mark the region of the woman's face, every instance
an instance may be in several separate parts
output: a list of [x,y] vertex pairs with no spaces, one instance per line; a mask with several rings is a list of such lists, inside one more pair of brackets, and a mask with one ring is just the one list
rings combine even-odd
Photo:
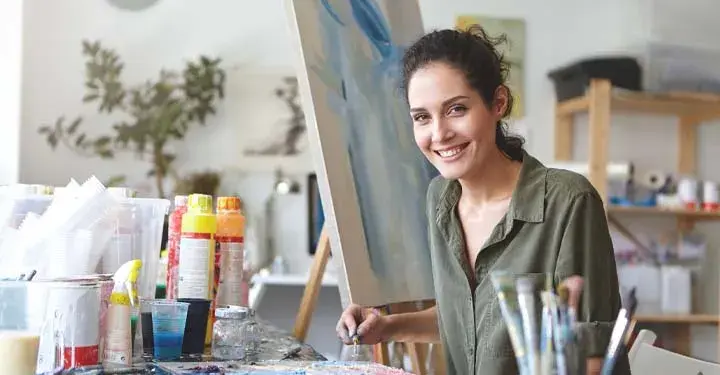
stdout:
[[432,63],[416,71],[411,77],[408,84],[408,98],[416,143],[425,156],[438,170],[445,179],[465,179],[485,160],[489,153],[498,150],[495,141],[496,127],[507,104],[507,90],[497,89],[495,102],[489,108],[477,92],[469,86],[463,73],[444,63]]

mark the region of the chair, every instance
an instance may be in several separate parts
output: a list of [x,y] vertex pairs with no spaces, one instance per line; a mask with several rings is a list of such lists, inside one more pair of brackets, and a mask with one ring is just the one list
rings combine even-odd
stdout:
[[639,334],[629,353],[631,372],[638,375],[650,374],[695,375],[720,375],[720,365],[718,364],[696,359],[682,355],[657,347],[653,346],[656,336],[652,331],[642,330]]

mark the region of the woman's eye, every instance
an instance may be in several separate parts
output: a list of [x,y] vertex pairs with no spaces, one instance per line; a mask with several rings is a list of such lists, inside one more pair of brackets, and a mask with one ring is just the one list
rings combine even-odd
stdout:
[[416,122],[422,122],[427,120],[428,118],[429,117],[425,114],[417,114],[413,116],[413,120]]
[[450,108],[449,111],[450,114],[460,114],[464,113],[466,109],[464,106],[457,105]]

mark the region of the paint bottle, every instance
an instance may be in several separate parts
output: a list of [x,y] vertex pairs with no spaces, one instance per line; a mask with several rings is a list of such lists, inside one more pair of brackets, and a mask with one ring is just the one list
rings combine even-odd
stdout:
[[174,207],[173,212],[169,215],[168,224],[168,238],[166,247],[168,252],[167,264],[166,287],[166,299],[177,299],[177,293],[179,254],[179,247],[181,236],[182,219],[187,209],[187,203],[188,197],[185,195],[177,195],[174,199]]
[[215,275],[216,291],[215,305],[232,305],[237,306],[241,304],[244,260],[244,241],[245,219],[241,210],[241,200],[237,197],[219,197],[217,203],[217,219],[218,225],[216,238],[217,242],[216,251]]
[[131,320],[133,307],[137,308],[139,302],[136,283],[142,264],[141,260],[131,260],[120,267],[113,277],[114,286],[110,296],[107,314],[107,327],[103,357],[103,364],[107,366],[119,365],[127,366],[132,364],[132,335]]
[[[215,240],[215,235],[217,231],[217,217],[213,214],[212,196],[201,194],[193,194],[188,197],[187,210],[182,219],[178,273],[178,291],[177,298],[184,298],[214,300]],[[211,342],[212,335],[210,329],[206,336],[206,345]],[[208,324],[210,328],[212,319],[208,318]]]
[[213,299],[213,290],[215,251],[215,236],[217,229],[217,219],[212,211],[212,197],[204,194],[193,194],[188,197],[187,210],[182,216],[181,235],[179,248],[178,281],[178,289],[177,298]]

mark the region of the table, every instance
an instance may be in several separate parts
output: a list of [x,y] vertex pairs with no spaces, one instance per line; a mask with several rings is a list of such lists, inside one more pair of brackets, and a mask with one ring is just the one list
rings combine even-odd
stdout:
[[[297,340],[288,333],[258,318],[259,323],[263,326],[264,336],[261,342],[258,354],[239,361],[221,362],[213,361],[211,355],[183,358],[175,362],[156,363],[151,360],[145,363],[138,364],[130,368],[116,368],[110,369],[97,366],[75,369],[64,371],[62,375],[84,375],[121,374],[126,375],[141,374],[174,375],[186,373],[188,369],[195,367],[206,367],[214,365],[225,367],[236,367],[244,364],[265,363],[281,363],[285,361],[291,362],[326,361],[325,357],[315,351],[312,347]],[[195,372],[201,374],[204,372]]]

